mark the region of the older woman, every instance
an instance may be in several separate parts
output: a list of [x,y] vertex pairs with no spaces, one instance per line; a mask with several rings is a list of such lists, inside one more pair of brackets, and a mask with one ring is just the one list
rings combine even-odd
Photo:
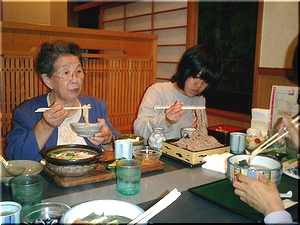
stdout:
[[[113,148],[113,139],[120,133],[115,130],[109,120],[107,113],[107,104],[104,100],[89,96],[80,96],[81,92],[85,73],[82,67],[82,60],[81,49],[77,44],[63,41],[56,41],[52,43],[44,43],[37,58],[36,66],[36,70],[46,86],[50,89],[50,93],[33,98],[24,102],[14,110],[13,121],[13,128],[8,134],[6,138],[7,142],[6,153],[8,159],[25,159],[38,161],[42,159],[40,152],[43,148],[59,145],[76,143],[77,144],[89,145],[108,150]],[[89,117],[89,122],[100,122],[105,123],[101,131],[90,138],[85,138],[77,136],[68,125],[74,122],[83,122],[82,110],[78,109],[74,110],[65,110],[64,107],[78,107],[86,104],[90,104]],[[39,107],[49,107],[50,109],[42,113],[33,112]]]

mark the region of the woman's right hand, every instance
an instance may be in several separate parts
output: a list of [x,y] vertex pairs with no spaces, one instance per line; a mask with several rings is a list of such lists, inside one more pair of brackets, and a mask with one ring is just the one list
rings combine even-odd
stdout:
[[176,101],[171,107],[165,110],[166,123],[169,128],[172,124],[176,124],[186,112],[186,110],[180,108],[184,105],[183,104],[179,102],[181,101]]
[[55,101],[50,107],[50,109],[45,111],[43,114],[42,121],[43,124],[48,126],[52,128],[55,128],[60,126],[66,118],[68,114],[68,111],[63,108],[65,107]]

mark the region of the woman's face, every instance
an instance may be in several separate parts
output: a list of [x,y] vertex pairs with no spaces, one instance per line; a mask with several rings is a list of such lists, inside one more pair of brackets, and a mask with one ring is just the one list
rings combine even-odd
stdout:
[[56,101],[64,105],[72,105],[79,95],[81,93],[84,76],[84,72],[77,56],[70,55],[66,56],[60,56],[55,63],[55,71],[51,78],[48,79],[52,86],[47,86],[51,88],[51,100]]
[[197,96],[203,92],[207,87],[209,85],[205,81],[198,77],[194,78],[195,77],[190,77],[186,80],[184,88],[184,94],[188,96],[189,97],[193,97]]

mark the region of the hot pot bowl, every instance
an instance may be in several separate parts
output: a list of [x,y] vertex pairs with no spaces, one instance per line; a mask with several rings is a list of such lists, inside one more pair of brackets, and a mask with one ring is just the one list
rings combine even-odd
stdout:
[[91,146],[71,144],[72,145],[63,145],[47,148],[42,150],[41,153],[45,160],[45,164],[48,170],[55,174],[59,176],[72,176],[70,177],[81,176],[87,174],[93,171],[97,168],[99,160],[103,155],[104,151]]
[[280,183],[282,172],[282,164],[276,159],[267,156],[263,156],[257,155],[253,158],[251,164],[250,162],[250,167],[248,166],[244,166],[245,163],[248,162],[250,155],[232,155],[234,156],[230,156],[227,160],[227,177],[230,182],[232,182],[232,179],[239,173],[240,173],[256,180],[259,173],[263,173],[265,177],[269,180],[273,182],[277,185]]

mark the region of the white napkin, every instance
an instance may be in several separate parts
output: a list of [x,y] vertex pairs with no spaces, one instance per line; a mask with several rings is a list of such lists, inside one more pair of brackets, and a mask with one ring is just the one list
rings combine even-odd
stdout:
[[234,154],[228,153],[224,153],[222,154],[215,154],[209,155],[203,158],[203,159],[205,162],[202,166],[202,168],[208,169],[214,171],[222,173],[226,173],[227,169],[227,158],[233,155]]

